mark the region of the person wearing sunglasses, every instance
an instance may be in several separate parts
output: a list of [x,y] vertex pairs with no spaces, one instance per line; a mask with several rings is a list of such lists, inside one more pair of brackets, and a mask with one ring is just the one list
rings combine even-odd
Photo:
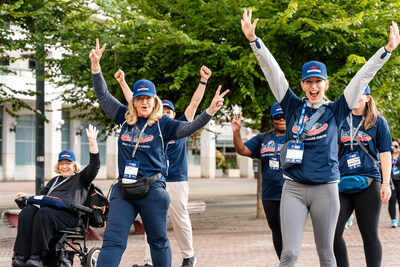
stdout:
[[242,119],[241,114],[235,116],[231,123],[233,134],[234,144],[236,151],[239,155],[261,159],[262,171],[262,202],[268,224],[272,232],[273,243],[277,255],[280,260],[282,248],[282,238],[280,226],[280,218],[279,213],[282,188],[284,182],[282,169],[280,169],[279,155],[281,149],[285,142],[286,123],[282,109],[277,101],[271,108],[271,113],[274,130],[265,133],[261,133],[252,138],[244,143],[242,140],[240,132]]
[[[366,266],[381,266],[382,254],[382,247],[379,239],[378,230],[379,220],[382,203],[385,204],[389,201],[391,195],[390,184],[391,153],[392,149],[391,136],[388,124],[385,118],[378,113],[374,100],[370,94],[370,88],[368,84],[361,98],[340,128],[338,141],[339,151],[339,168],[341,179],[339,186],[339,190],[340,210],[336,228],[334,243],[334,251],[338,267],[345,267],[349,266],[349,262],[346,245],[343,235],[346,223],[354,210],[357,222],[363,241]],[[362,180],[366,182],[365,186],[358,186],[351,190],[342,187],[342,182],[347,179]],[[378,158],[380,159],[381,171],[377,163]]]
[[[388,208],[389,214],[391,219],[391,223],[390,227],[392,228],[396,228],[397,226],[396,213],[396,200],[399,205],[399,210],[400,208],[400,158],[399,160],[400,152],[400,140],[397,138],[392,138],[392,147],[393,145],[392,160],[391,181],[393,185],[391,199],[390,197]],[[400,227],[400,220],[399,218],[398,226]]]

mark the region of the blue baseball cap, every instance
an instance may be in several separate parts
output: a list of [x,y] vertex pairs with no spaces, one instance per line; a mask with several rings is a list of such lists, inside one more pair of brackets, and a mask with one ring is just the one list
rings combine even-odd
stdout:
[[365,89],[364,94],[369,95],[370,95],[370,88],[368,84]]
[[172,102],[168,100],[162,100],[163,107],[167,107],[171,109],[171,110],[175,112],[175,110],[174,106]]
[[133,85],[133,99],[137,97],[142,95],[146,95],[152,97],[154,97],[156,94],[156,89],[154,84],[150,81],[145,79],[142,79],[138,81]]
[[63,151],[59,153],[58,161],[65,159],[70,161],[75,162],[76,160],[75,156],[73,152],[69,150],[63,150]]
[[313,77],[318,77],[328,81],[326,68],[325,64],[317,61],[311,61],[306,63],[302,66],[302,81],[303,81],[308,78]]
[[279,103],[277,102],[275,103],[274,103],[271,109],[271,115],[274,116],[279,114],[283,114],[283,111]]

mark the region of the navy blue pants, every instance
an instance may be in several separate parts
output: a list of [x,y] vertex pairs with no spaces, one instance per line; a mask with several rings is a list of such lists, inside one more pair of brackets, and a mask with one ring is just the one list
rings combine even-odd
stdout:
[[125,250],[130,229],[138,213],[140,214],[147,237],[147,241],[150,247],[151,255],[154,267],[170,267],[172,258],[171,249],[167,234],[167,217],[170,199],[165,187],[165,181],[159,180],[151,186],[149,192],[142,198],[135,200],[128,200],[122,197],[119,185],[115,184],[112,190],[110,198],[110,207],[102,246],[97,263],[97,267],[109,267],[118,266]]

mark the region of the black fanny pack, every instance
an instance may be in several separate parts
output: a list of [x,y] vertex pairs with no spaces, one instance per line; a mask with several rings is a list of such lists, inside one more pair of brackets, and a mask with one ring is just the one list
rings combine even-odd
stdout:
[[122,196],[126,199],[128,199],[132,200],[141,198],[145,196],[148,192],[151,186],[162,176],[160,172],[156,174],[149,177],[145,176],[140,177],[136,179],[130,179],[129,183],[124,183],[125,179],[120,178],[118,179],[118,183],[120,187]]

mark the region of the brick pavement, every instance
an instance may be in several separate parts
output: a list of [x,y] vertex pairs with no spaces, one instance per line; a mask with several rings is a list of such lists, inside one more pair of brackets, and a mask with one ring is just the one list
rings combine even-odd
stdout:
[[[212,267],[217,266],[225,267],[248,266],[277,266],[278,262],[273,248],[271,234],[264,219],[255,219],[255,202],[248,201],[255,196],[247,195],[233,197],[215,197],[208,196],[206,213],[191,216],[192,222],[195,228],[193,232],[195,250],[198,261],[197,267]],[[382,267],[400,266],[400,228],[393,229],[389,228],[390,221],[387,211],[387,205],[384,205],[382,210],[379,231],[383,249]],[[345,231],[345,235],[351,266],[365,266],[362,242],[355,220],[354,225]],[[297,266],[311,267],[319,265],[310,220],[308,220],[306,226],[299,260]],[[120,267],[130,267],[134,263],[143,263],[144,245],[143,236],[130,234],[128,245],[121,262]],[[0,266],[11,266],[13,238],[3,238],[0,243]],[[182,260],[172,229],[168,231],[173,253],[173,266],[180,266]],[[228,213],[219,216],[211,211],[222,207],[227,210],[232,208],[233,214],[229,215]],[[240,208],[231,203],[235,200],[239,203],[251,203]],[[101,246],[101,242],[90,241],[89,246]],[[194,183],[203,183],[203,181],[194,181]],[[237,214],[233,215],[235,210]]]

